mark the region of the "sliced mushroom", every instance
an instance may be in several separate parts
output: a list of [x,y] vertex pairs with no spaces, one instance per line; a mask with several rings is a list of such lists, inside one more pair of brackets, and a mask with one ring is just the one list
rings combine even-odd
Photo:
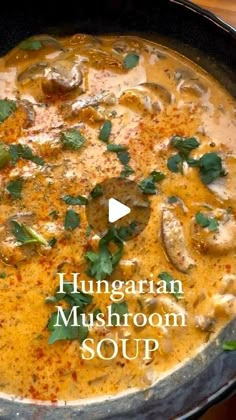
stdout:
[[65,60],[61,59],[54,62],[50,67],[45,70],[43,79],[42,80],[42,87],[43,91],[46,95],[63,94],[71,91],[77,88],[82,82],[82,74],[78,64],[76,64],[69,60]]
[[193,220],[192,227],[192,239],[193,243],[200,252],[205,254],[206,253],[214,255],[223,255],[235,250],[236,250],[236,221],[233,215],[229,214],[225,210],[218,209],[208,212],[203,213],[208,217],[217,219],[218,223],[218,229],[214,231],[209,230],[207,227],[203,227],[197,223],[195,219]]
[[22,107],[26,115],[26,119],[24,123],[24,128],[26,128],[30,127],[34,124],[35,118],[35,112],[33,104],[30,101],[26,100],[23,100],[19,101],[19,107]]
[[213,331],[214,327],[216,321],[214,317],[207,316],[203,315],[198,315],[196,316],[195,317],[195,324],[196,328],[198,328],[205,332],[209,332]]
[[214,294],[212,298],[213,303],[214,311],[215,314],[228,315],[236,315],[236,298],[234,295],[230,294]]
[[164,209],[162,213],[162,225],[161,229],[164,246],[167,255],[172,264],[181,272],[186,273],[195,265],[194,259],[189,255],[186,244],[183,227],[180,222],[176,217],[173,212],[168,209]]
[[26,83],[35,79],[43,76],[44,74],[44,72],[48,65],[44,62],[41,62],[33,64],[32,65],[18,75],[17,80],[18,82],[22,83]]
[[100,49],[90,48],[92,47],[81,50],[81,54],[89,58],[89,62],[91,66],[98,68],[109,68],[114,70],[125,71],[123,64],[124,63],[112,54],[107,52],[101,51]]
[[224,167],[228,175],[225,177],[220,177],[218,178],[210,184],[208,186],[209,189],[217,195],[220,199],[225,200],[232,200],[235,204],[236,202],[236,181],[235,183],[236,175],[236,156],[231,154],[226,155],[222,156],[224,165]]
[[163,111],[165,107],[169,105],[173,100],[172,96],[168,90],[164,87],[158,84],[154,83],[143,83],[138,86],[134,88],[125,90],[119,98],[119,102],[124,105],[131,107],[134,107],[140,112],[146,111],[152,114],[158,112]]
[[81,111],[82,110],[89,107],[95,107],[99,105],[100,104],[104,104],[110,106],[115,104],[116,102],[116,98],[114,94],[115,93],[105,93],[103,94],[99,94],[95,96],[87,97],[89,96],[83,95],[81,98],[74,102],[69,102],[62,105],[61,110],[63,117],[67,119],[68,118],[72,118],[79,115]]

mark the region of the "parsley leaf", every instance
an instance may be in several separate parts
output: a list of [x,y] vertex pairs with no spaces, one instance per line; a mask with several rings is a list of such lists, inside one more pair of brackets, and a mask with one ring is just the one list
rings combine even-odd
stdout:
[[21,196],[23,185],[23,179],[19,178],[18,179],[10,181],[7,185],[6,188],[7,190],[10,194],[12,199],[16,199],[21,198]]
[[74,150],[78,150],[83,146],[86,141],[86,138],[81,134],[79,130],[75,129],[70,129],[66,131],[63,131],[61,134],[61,141],[65,148]]
[[57,220],[59,216],[59,212],[56,210],[52,210],[49,214],[49,215],[53,220]]
[[99,135],[99,140],[100,140],[104,142],[108,142],[110,136],[112,125],[111,121],[107,120],[107,122],[106,120],[101,128]]
[[198,212],[195,217],[197,224],[198,224],[204,228],[208,228],[211,231],[217,231],[219,227],[219,223],[218,223],[217,219],[205,216],[203,213],[199,212]]
[[128,151],[124,150],[126,151],[121,151],[117,153],[117,156],[120,161],[123,165],[127,165],[128,164],[130,160],[130,156]]
[[179,201],[177,197],[175,196],[172,196],[168,197],[168,202],[169,204],[173,204]]
[[107,151],[118,153],[119,152],[126,151],[126,147],[122,145],[116,144],[108,144],[107,147]]
[[[122,323],[122,319],[124,314],[128,313],[128,306],[126,302],[124,300],[123,302],[119,302],[117,303],[113,302],[111,306],[111,314],[118,314],[120,319],[120,323]],[[116,318],[114,318],[112,317],[111,321],[113,326],[115,326],[117,325]]]
[[161,172],[156,171],[152,171],[149,177],[148,177],[144,179],[140,182],[139,186],[144,193],[147,194],[152,194],[152,195],[156,194],[156,183],[159,182],[165,178],[165,174]]
[[72,205],[86,205],[88,202],[87,198],[83,196],[80,196],[74,197],[70,195],[66,195],[60,198],[67,204]]
[[48,245],[52,248],[54,247],[57,242],[57,239],[54,237],[48,241]]
[[5,279],[7,276],[6,272],[4,271],[3,270],[0,274],[0,278],[3,279]]
[[16,109],[16,104],[14,101],[6,99],[1,99],[0,102],[0,123],[1,123],[11,115]]
[[220,156],[213,152],[209,153],[207,153],[202,156],[199,160],[198,167],[199,165],[200,175],[201,179],[204,184],[209,184],[213,181],[219,177],[227,176],[226,175],[226,173],[222,165],[222,160]]
[[195,137],[192,137],[184,139],[183,138],[178,136],[174,136],[171,140],[171,145],[177,149],[178,149],[180,156],[186,160],[187,160],[191,151],[199,147],[200,144]]
[[22,245],[34,243],[39,243],[46,246],[48,245],[47,241],[39,234],[33,229],[30,227],[24,224],[18,222],[14,220],[11,221],[12,227],[12,233],[15,237],[17,241],[21,243]]
[[120,174],[121,178],[126,178],[128,177],[134,173],[134,171],[130,166],[126,165],[124,165],[124,167]]
[[[191,151],[199,147],[200,144],[195,137],[191,137],[185,139],[179,136],[174,136],[171,140],[171,145],[178,150],[179,153],[176,154],[172,156],[168,159],[167,166],[169,170],[175,173],[179,173],[177,172],[183,173],[183,168],[182,170],[183,162],[187,161],[190,166],[194,166],[193,164],[194,160],[189,157]],[[189,164],[192,163],[191,165]]]
[[232,341],[230,341],[224,342],[222,346],[225,351],[236,351],[236,340]]
[[181,172],[182,174],[183,170],[182,167],[183,163],[183,159],[182,158],[179,154],[176,154],[168,158],[167,165],[168,169],[172,172],[176,173]]
[[[70,309],[64,309],[63,312],[65,316],[68,321],[68,325],[64,325],[61,315],[56,312],[52,313],[47,325],[48,330],[51,332],[48,343],[52,344],[57,341],[62,340],[73,340],[78,339],[81,344],[88,335],[88,327],[84,326],[82,323],[81,313],[85,311],[86,306],[90,304],[93,300],[93,296],[84,293],[78,289],[74,294],[74,288],[73,284],[64,281],[63,288],[64,293],[59,293],[59,287],[56,288],[54,296],[48,297],[45,300],[46,303],[56,303],[63,300],[70,305]],[[71,325],[74,323],[73,314],[69,317],[73,306],[78,306],[76,313],[76,326]],[[57,319],[59,316],[59,322],[60,326],[55,326]]]
[[103,191],[102,187],[98,184],[97,184],[90,193],[91,198],[95,198],[103,195]]
[[6,166],[7,163],[11,160],[11,156],[9,150],[9,148],[2,142],[0,142],[0,169]]
[[137,66],[140,58],[138,54],[130,53],[124,57],[123,63],[125,68],[127,69],[131,69]]
[[70,209],[68,210],[67,210],[65,218],[64,226],[66,230],[73,230],[79,226],[80,222],[80,217],[77,213]]
[[29,160],[40,166],[43,166],[45,162],[44,161],[42,158],[34,155],[30,147],[28,146],[24,146],[20,144],[12,144],[11,146],[10,144],[9,150],[12,157],[13,163],[16,163],[18,159],[22,158],[23,159]]
[[[119,262],[122,256],[124,245],[116,229],[115,228],[111,228],[104,237],[100,239],[98,247],[98,252],[89,251],[84,255],[88,262],[88,270],[87,272],[90,277],[94,277],[98,280],[103,280],[107,278],[112,272],[115,267]],[[109,245],[112,243],[117,246],[117,250],[113,254],[109,249]]]
[[122,227],[117,229],[117,231],[119,238],[123,240],[123,241],[127,241],[134,233],[137,226],[137,223],[133,221],[127,226]]
[[[172,283],[174,280],[174,279],[170,274],[166,272],[163,272],[158,275],[159,276],[157,277],[164,281],[165,281],[167,290],[171,292],[173,288],[172,287]],[[182,294],[178,292],[178,285],[176,284],[174,284],[174,291],[172,293],[173,295],[177,300],[181,298],[182,296]]]

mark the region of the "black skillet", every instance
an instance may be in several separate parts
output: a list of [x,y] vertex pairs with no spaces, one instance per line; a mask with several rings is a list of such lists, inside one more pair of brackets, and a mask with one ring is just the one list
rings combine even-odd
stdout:
[[[210,72],[236,97],[236,31],[216,17],[185,0],[124,0],[84,2],[78,1],[74,3],[46,1],[37,2],[33,0],[29,3],[19,2],[15,5],[4,2],[0,8],[0,54],[4,53],[24,38],[33,34],[49,32],[66,33],[82,32],[93,33],[118,32],[124,34],[130,32],[142,34],[147,37],[154,38],[174,48],[189,57]],[[78,418],[82,420],[103,419],[167,420],[176,418],[183,419],[198,418],[208,407],[234,391],[236,383],[236,352],[222,352],[221,343],[225,340],[236,339],[236,322],[232,321],[219,337],[197,356],[149,390],[129,394],[118,399],[113,399],[88,405],[55,407],[44,405],[37,405],[0,399],[0,419],[8,420],[49,419],[69,419]]]

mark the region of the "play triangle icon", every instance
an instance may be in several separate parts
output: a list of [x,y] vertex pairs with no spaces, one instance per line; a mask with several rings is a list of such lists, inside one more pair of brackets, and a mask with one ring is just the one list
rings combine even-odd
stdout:
[[118,200],[111,198],[108,203],[109,215],[109,222],[112,223],[113,223],[127,215],[131,212],[131,209],[127,206],[118,201]]

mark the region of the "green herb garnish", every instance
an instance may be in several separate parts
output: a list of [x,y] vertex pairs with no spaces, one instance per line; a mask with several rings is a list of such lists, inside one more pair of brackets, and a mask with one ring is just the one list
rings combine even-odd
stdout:
[[124,57],[123,63],[125,68],[127,69],[131,69],[137,66],[140,58],[138,54],[130,53]]
[[75,129],[70,129],[66,131],[63,131],[61,134],[61,141],[65,148],[74,150],[78,150],[83,146],[86,141],[86,138],[81,134],[79,130]]
[[128,151],[124,150],[126,151],[121,151],[117,153],[117,156],[120,161],[124,166],[128,164],[130,160],[130,156]]
[[230,341],[224,342],[222,346],[225,351],[235,351],[236,349],[236,341],[234,340],[235,341]]
[[122,145],[116,144],[108,144],[107,147],[107,151],[113,152],[116,153],[126,151],[126,147]]
[[181,157],[187,160],[191,151],[199,147],[200,144],[195,137],[192,137],[184,139],[183,138],[178,136],[174,136],[171,140],[171,142],[172,146],[178,150]]
[[59,212],[56,210],[52,210],[49,214],[49,215],[53,220],[57,220],[59,216]]
[[[81,344],[88,335],[88,327],[84,326],[82,323],[81,313],[85,312],[85,307],[92,302],[93,298],[91,295],[84,293],[78,289],[75,294],[73,285],[65,282],[63,286],[64,293],[59,293],[59,287],[56,288],[54,296],[48,297],[45,300],[46,303],[56,303],[61,301],[65,301],[69,306],[70,304],[70,309],[64,309],[63,312],[67,321],[69,317],[68,325],[65,325],[61,316],[61,315],[56,312],[52,313],[47,325],[48,330],[51,332],[48,342],[50,345],[60,340],[73,340],[78,339]],[[77,305],[76,314],[76,326],[73,326],[74,320],[72,315],[69,319],[72,307]],[[55,326],[58,316],[59,326]]]
[[5,279],[7,276],[6,272],[4,271],[3,270],[0,274],[0,278],[3,279]]
[[156,183],[161,181],[165,178],[165,174],[161,172],[156,171],[152,171],[149,177],[148,177],[144,179],[140,182],[139,186],[144,193],[153,195],[156,194]]
[[12,233],[15,237],[17,241],[21,243],[21,245],[23,245],[35,243],[39,243],[47,247],[48,243],[40,234],[39,234],[33,229],[30,227],[24,224],[18,222],[14,220],[11,221],[12,227]]
[[[98,252],[89,251],[84,255],[88,262],[88,269],[87,273],[90,277],[94,277],[98,280],[102,280],[107,278],[112,272],[115,267],[119,262],[121,258],[123,252],[124,244],[115,228],[111,228],[108,232],[104,237],[100,239],[98,247]],[[117,250],[113,253],[110,251],[109,246],[111,243],[117,246]]]
[[219,223],[217,219],[211,217],[205,216],[202,212],[198,212],[195,217],[195,219],[197,223],[198,224],[204,228],[208,228],[211,231],[217,231],[219,228]]
[[67,204],[70,205],[86,205],[88,203],[88,199],[86,197],[82,196],[80,196],[74,197],[70,195],[66,195],[60,198]]
[[0,99],[0,123],[1,123],[6,120],[9,116],[13,114],[13,113],[16,109],[16,104],[14,101],[6,99]]
[[[126,302],[125,301],[117,303],[113,302],[111,306],[111,314],[115,314],[119,315],[120,323],[122,323],[122,319],[125,314],[128,313],[128,306]],[[115,326],[117,325],[116,318],[113,317],[112,320],[112,325]]]
[[99,135],[99,140],[100,140],[104,142],[108,142],[110,136],[112,125],[111,121],[107,120],[107,122],[106,120],[101,128]]
[[95,198],[103,195],[103,191],[102,187],[98,184],[99,185],[96,185],[90,193],[91,198]]
[[207,153],[200,158],[198,162],[198,165],[201,179],[204,184],[209,184],[219,177],[223,177],[227,175],[222,165],[222,160],[220,156],[213,152],[209,153]]
[[134,171],[130,166],[126,165],[124,165],[124,167],[120,174],[121,178],[126,178],[128,177],[134,173]]
[[[165,281],[167,289],[167,290],[171,292],[173,289],[172,284],[173,284],[172,282],[176,280],[167,272],[163,272],[158,275],[159,276],[157,277],[164,281]],[[172,294],[177,300],[181,298],[182,296],[182,294],[178,292],[178,285],[174,284],[174,292],[173,290]]]
[[175,196],[172,196],[168,197],[168,202],[169,204],[173,204],[179,201],[177,197]]
[[10,144],[9,151],[10,153],[14,164],[15,162],[16,164],[17,160],[22,159],[29,160],[40,166],[43,166],[45,162],[44,161],[42,158],[35,155],[33,153],[30,147],[28,146],[24,146],[20,144],[12,144],[11,146]]
[[12,199],[17,199],[21,198],[21,195],[23,187],[23,179],[19,178],[18,179],[10,181],[7,185],[6,188],[7,190],[10,194]]
[[73,230],[79,226],[80,222],[80,218],[79,214],[78,214],[74,211],[70,209],[68,210],[67,210],[65,218],[64,226],[66,230]]
[[182,169],[183,164],[183,160],[181,156],[178,154],[176,154],[168,158],[167,165],[168,169],[172,172],[176,173],[180,172],[183,173],[183,167]]
[[10,152],[9,153],[9,148],[2,142],[0,142],[0,169],[6,166],[9,161],[11,161],[12,158]]
[[54,237],[48,241],[48,245],[52,248],[54,247],[57,242],[57,239]]

